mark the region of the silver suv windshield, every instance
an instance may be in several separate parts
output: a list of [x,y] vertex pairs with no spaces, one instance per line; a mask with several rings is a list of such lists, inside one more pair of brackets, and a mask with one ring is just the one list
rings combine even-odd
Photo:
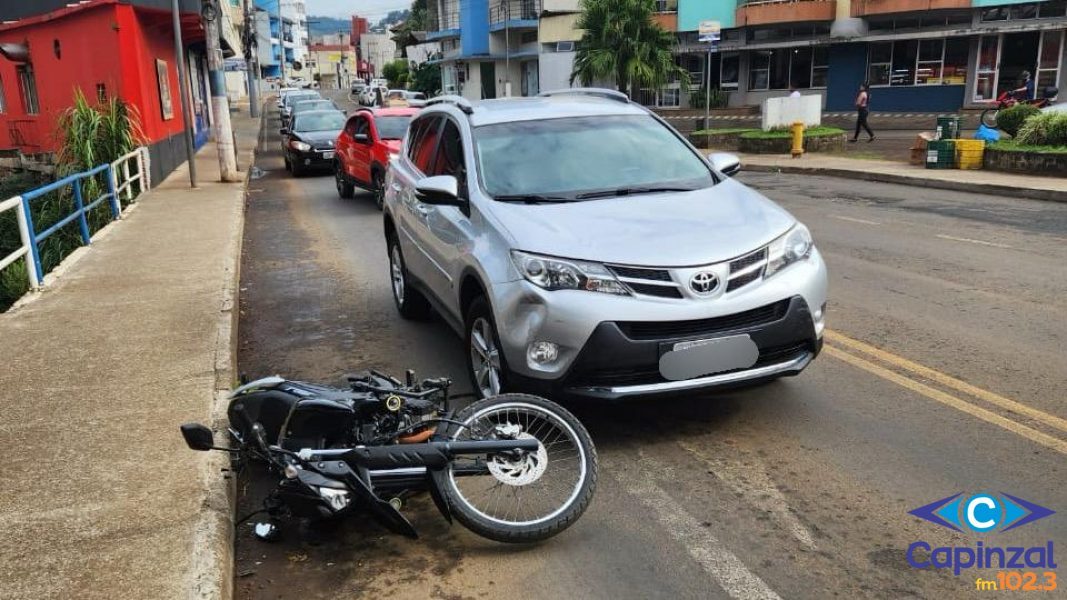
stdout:
[[475,152],[479,177],[486,192],[498,200],[543,201],[571,201],[643,193],[692,190],[711,186],[716,182],[707,164],[664,125],[648,115],[629,115],[562,118],[511,122],[480,126],[474,130]]

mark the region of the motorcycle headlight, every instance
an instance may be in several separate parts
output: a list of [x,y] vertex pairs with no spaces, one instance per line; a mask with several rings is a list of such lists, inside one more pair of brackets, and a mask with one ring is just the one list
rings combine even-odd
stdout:
[[768,263],[763,277],[769,277],[790,265],[799,261],[804,260],[811,256],[814,245],[810,232],[803,224],[798,223],[789,232],[775,240],[768,247]]
[[344,490],[322,487],[316,489],[319,494],[330,506],[334,511],[339,511],[347,507],[350,501],[349,491]]
[[311,146],[304,142],[295,140],[290,142],[290,147],[295,150],[302,152],[306,152],[310,150]]
[[514,250],[511,254],[515,266],[525,279],[546,290],[582,290],[620,295],[630,295],[629,290],[603,265],[598,263],[542,256]]

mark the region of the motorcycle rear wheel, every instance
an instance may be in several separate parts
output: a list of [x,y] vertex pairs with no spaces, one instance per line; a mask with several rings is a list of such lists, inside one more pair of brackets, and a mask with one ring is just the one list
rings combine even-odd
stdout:
[[436,483],[456,520],[477,534],[492,540],[509,543],[528,543],[544,540],[561,532],[575,522],[590,504],[596,488],[598,472],[597,455],[590,436],[579,420],[559,405],[543,398],[524,394],[502,394],[478,401],[465,408],[455,417],[466,426],[452,425],[443,436],[450,440],[483,439],[499,427],[519,426],[518,439],[536,438],[540,443],[539,451],[520,457],[495,456],[457,459],[446,469],[433,474]]

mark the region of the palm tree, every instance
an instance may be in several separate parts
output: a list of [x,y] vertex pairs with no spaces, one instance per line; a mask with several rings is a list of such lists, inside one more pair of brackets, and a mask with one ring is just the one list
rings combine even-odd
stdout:
[[676,78],[688,83],[688,73],[675,63],[671,50],[674,40],[673,34],[661,28],[651,19],[655,9],[654,0],[581,0],[581,12],[576,27],[584,31],[580,41],[570,80],[572,85],[577,79],[584,85],[590,85],[597,81],[614,79],[618,89],[633,96],[639,86],[657,88]]

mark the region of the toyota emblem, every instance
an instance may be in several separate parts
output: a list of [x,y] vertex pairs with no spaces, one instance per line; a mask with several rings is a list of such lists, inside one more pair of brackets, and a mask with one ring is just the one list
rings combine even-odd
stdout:
[[707,295],[713,292],[718,286],[718,278],[713,272],[707,271],[701,271],[694,274],[690,280],[690,287],[693,292],[699,295]]

